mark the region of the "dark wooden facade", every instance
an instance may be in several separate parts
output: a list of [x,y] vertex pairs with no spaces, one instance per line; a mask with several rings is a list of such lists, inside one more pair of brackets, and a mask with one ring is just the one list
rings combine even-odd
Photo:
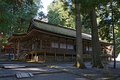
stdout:
[[[14,43],[14,47],[15,53],[19,54],[18,55],[18,58],[23,59],[35,61],[48,61],[46,62],[53,61],[75,61],[76,57],[76,48],[75,39],[76,37],[75,32],[76,34],[75,30],[68,29],[63,27],[59,27],[59,26],[47,23],[42,22],[37,20],[33,20],[30,24],[27,34],[13,34],[9,39],[9,41]],[[82,34],[83,40],[83,56],[84,60],[91,59],[92,52],[91,41],[91,35],[89,35],[84,33]],[[102,51],[102,47],[109,45],[109,43],[102,41],[100,41],[101,45],[101,49]]]

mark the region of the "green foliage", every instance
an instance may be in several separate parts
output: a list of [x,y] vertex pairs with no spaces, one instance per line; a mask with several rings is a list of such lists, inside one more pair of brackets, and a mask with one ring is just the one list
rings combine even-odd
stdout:
[[35,1],[39,1],[40,2],[41,0],[4,0],[0,1],[0,6],[3,6],[1,7],[0,8],[1,11],[2,9],[2,14],[0,14],[0,20],[2,20],[2,22],[0,23],[0,27],[1,31],[5,34],[3,35],[10,35],[12,33],[25,33],[28,27],[29,23],[31,19],[32,18],[36,15],[38,8],[42,7],[40,6],[35,6],[38,4],[34,4],[37,2]]
[[[76,11],[74,7],[74,3],[73,5],[72,3],[68,1],[66,2],[67,1],[56,0],[56,2],[51,3],[49,7],[48,8],[48,13],[47,18],[48,16],[49,23],[51,23],[66,27],[70,28],[75,29],[75,13]],[[82,28],[82,32],[87,33],[91,33],[90,26],[91,28],[90,23],[90,19],[89,19],[87,14],[83,13],[82,17],[81,15],[82,19],[82,26],[83,24]]]
[[[120,17],[120,13],[118,12],[120,12],[120,8],[117,4],[117,2],[111,2],[113,3],[112,8],[114,9],[111,9],[111,5],[109,1],[106,5],[101,5],[101,8],[98,10],[99,14],[98,15],[100,19],[99,26],[99,36],[104,40],[106,40],[111,41],[112,39],[112,35],[111,37],[112,32],[112,28],[114,25],[115,27],[115,34],[119,33],[117,31],[119,30],[116,30],[120,28],[118,27],[120,22],[119,23],[120,20],[119,15]],[[111,17],[112,11],[114,15],[113,16],[113,22],[112,21],[112,17],[111,19],[112,15]],[[112,23],[115,23],[114,24],[112,27]]]
[[8,26],[11,22],[10,17],[9,19],[10,13],[8,13],[8,10],[9,6],[7,6],[7,3],[3,1],[0,1],[0,30],[1,32],[5,33],[9,30],[8,29],[7,30]]
[[82,7],[90,7],[88,8],[93,7],[95,7],[99,5],[101,2],[101,4],[107,2],[106,0],[81,0],[81,3]]
[[38,13],[38,17],[41,21],[42,19],[48,17],[41,11],[39,12]]
[[91,26],[90,15],[85,13],[83,13],[82,16],[82,32],[86,33],[91,34]]
[[48,13],[47,18],[48,16],[48,22],[51,23],[66,27],[70,28],[75,29],[75,25],[74,20],[75,18],[73,14],[72,16],[69,12],[69,10],[65,10],[63,6],[64,6],[64,1],[60,0],[56,0],[58,1],[51,3],[49,7],[48,8]]
[[[89,13],[93,7],[98,7],[96,8],[97,12],[96,11],[97,15],[97,16],[99,20],[98,23],[99,33],[99,37],[100,37],[104,40],[106,40],[111,41],[112,39],[111,35],[112,33],[111,19],[109,19],[111,15],[110,2],[106,0],[80,0],[82,1],[78,0],[77,1],[77,2],[75,1],[77,0],[71,0],[73,1],[72,3],[68,0],[68,2],[63,2],[65,6],[64,7],[64,9],[60,7],[63,7],[63,6],[60,6],[60,4],[58,4],[57,0],[55,1],[57,2],[52,3],[50,7],[49,5],[49,11],[48,16],[49,22],[56,24],[58,24],[62,26],[64,26],[64,22],[63,20],[66,20],[67,22],[67,19],[64,19],[62,20],[60,16],[61,15],[60,13],[64,14],[65,16],[66,14],[67,8],[68,10],[70,15],[74,16],[74,14],[73,14],[75,11],[74,7],[74,3],[78,3],[82,4],[81,5],[82,21],[82,31],[87,33],[91,33],[90,26],[91,28],[90,17]],[[114,21],[115,25],[117,25],[118,26],[120,22],[119,20],[120,18],[117,16],[120,16],[119,0],[117,0],[113,2],[115,3],[112,5],[116,5],[114,6],[113,6],[114,16]],[[60,9],[62,10],[60,12],[59,8]],[[117,1],[119,2],[117,3],[116,1]],[[65,11],[63,12],[63,10],[65,10]],[[68,17],[71,18],[71,16]]]
[[[12,24],[12,29],[14,29],[14,32],[17,33],[22,33],[20,32],[25,33],[28,27],[28,25],[30,21],[30,19],[34,17],[34,16],[37,11],[37,6],[36,8],[35,4],[30,4],[33,2],[30,1],[29,3],[28,1],[26,2],[21,4],[16,7],[14,7],[16,6],[12,4],[13,6],[13,16],[14,14],[13,18],[14,16],[13,21],[14,24]],[[26,4],[27,3],[29,4]]]

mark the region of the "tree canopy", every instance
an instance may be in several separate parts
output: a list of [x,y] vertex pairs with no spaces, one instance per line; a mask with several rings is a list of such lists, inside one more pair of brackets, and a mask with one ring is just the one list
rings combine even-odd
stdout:
[[2,31],[4,35],[10,35],[12,33],[25,33],[28,27],[29,23],[31,19],[32,18],[36,15],[38,8],[39,8],[43,7],[41,5],[41,0],[4,0],[0,1],[0,10],[2,14],[0,16],[0,27],[1,33]]
[[66,27],[70,28],[75,29],[75,22],[74,24],[75,20],[75,16],[70,14],[69,11],[70,10],[65,10],[64,7],[64,1],[60,0],[56,0],[58,1],[54,1],[49,5],[48,9],[48,13],[47,18],[48,16],[48,22],[51,23]]
[[42,4],[41,0],[0,0],[0,32],[2,33],[3,37],[2,41],[0,43],[4,44],[7,43],[7,38],[12,34],[19,33],[21,34],[26,33],[27,30],[29,26],[29,24],[32,18],[33,18],[37,15],[38,11],[38,9],[42,8]]

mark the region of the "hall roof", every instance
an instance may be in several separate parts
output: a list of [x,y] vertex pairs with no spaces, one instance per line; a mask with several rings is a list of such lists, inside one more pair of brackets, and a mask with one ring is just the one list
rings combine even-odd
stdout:
[[[54,33],[58,34],[63,35],[74,37],[76,37],[76,31],[75,30],[64,27],[53,24],[47,23],[34,19],[32,22],[35,28],[36,26],[36,29],[40,29]],[[82,38],[84,39],[91,40],[91,35],[90,34],[82,33]]]
[[[76,38],[76,30],[71,29],[60,26],[54,24],[43,22],[39,20],[35,19],[33,19],[30,23],[29,27],[26,34],[13,34],[9,39],[9,41],[13,41],[12,42],[18,39],[18,38],[24,41],[24,40],[32,38],[29,36],[34,36],[34,33],[35,35],[38,31],[42,31],[55,34],[57,35],[61,35],[67,37],[68,36],[69,37]],[[87,40],[91,40],[92,38],[90,34],[82,33],[82,38]],[[107,43],[108,43],[108,42],[101,40],[100,41],[100,42]]]

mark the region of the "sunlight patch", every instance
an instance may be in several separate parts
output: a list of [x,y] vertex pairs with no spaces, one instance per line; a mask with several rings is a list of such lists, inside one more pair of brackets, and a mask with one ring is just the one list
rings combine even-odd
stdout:
[[4,68],[8,69],[15,68],[24,68],[26,66],[15,64],[4,64]]

